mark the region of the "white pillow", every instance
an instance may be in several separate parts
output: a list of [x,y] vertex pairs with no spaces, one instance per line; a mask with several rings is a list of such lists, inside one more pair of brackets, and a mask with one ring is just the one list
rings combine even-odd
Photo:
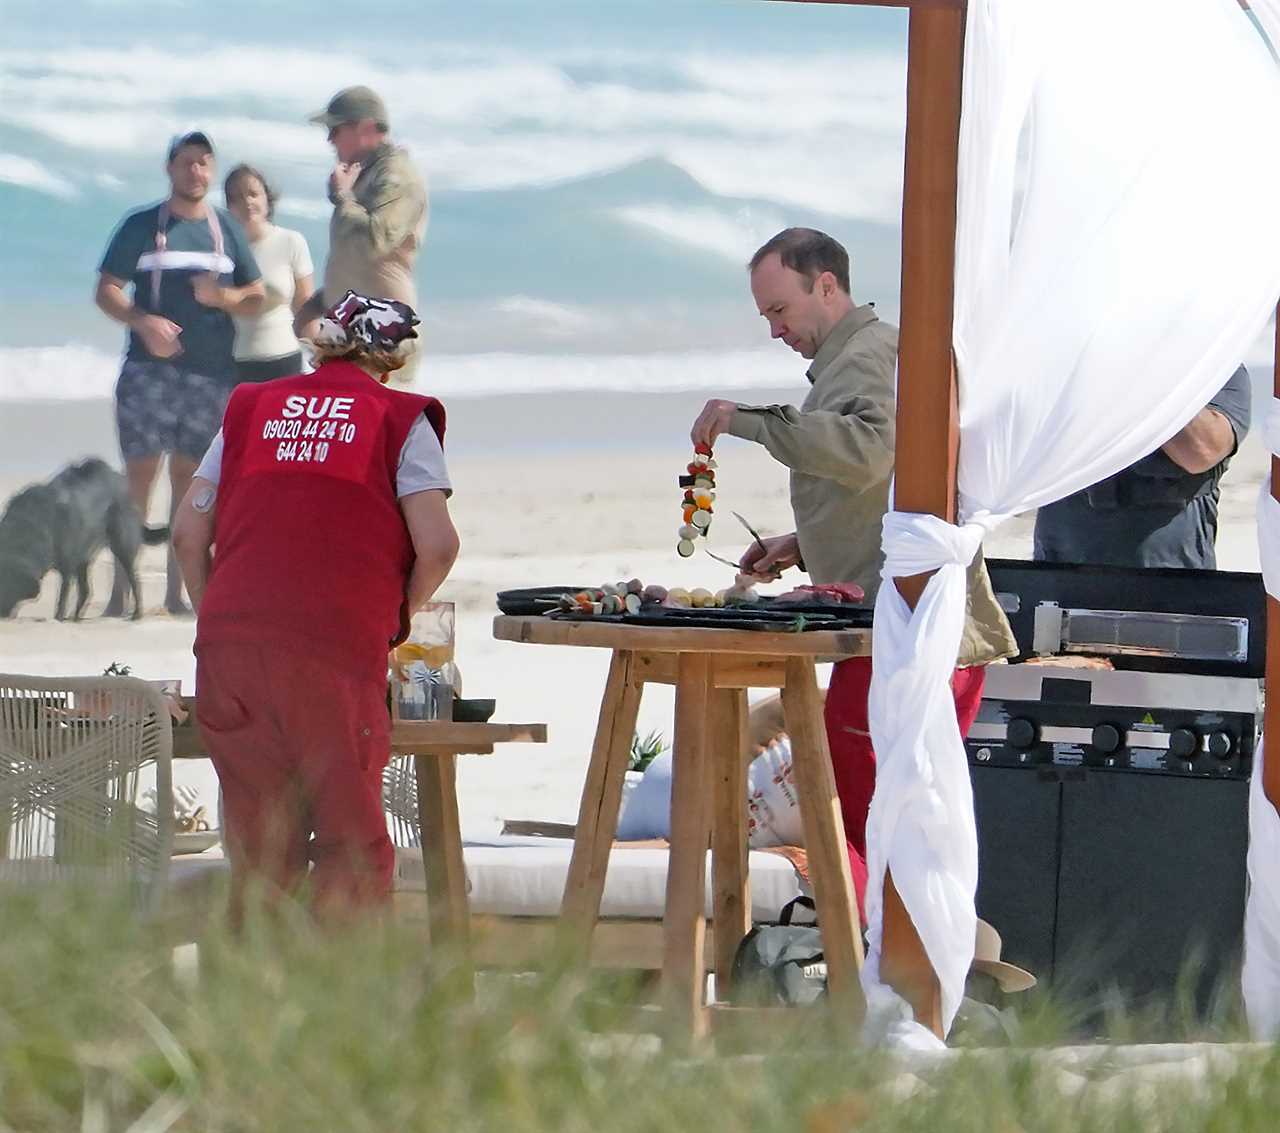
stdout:
[[793,780],[790,738],[783,735],[773,740],[748,768],[748,824],[749,844],[753,849],[781,845],[803,846],[803,833],[796,789]]
[[[749,766],[747,799],[749,844],[753,849],[781,845],[803,846],[803,835],[792,771],[791,747],[788,737],[782,736],[772,742]],[[649,765],[639,783],[626,797],[617,832],[618,841],[634,841],[670,837],[672,755],[666,751]]]
[[672,752],[667,751],[657,757],[648,765],[640,782],[626,796],[617,831],[617,839],[621,841],[635,841],[669,837],[672,766]]

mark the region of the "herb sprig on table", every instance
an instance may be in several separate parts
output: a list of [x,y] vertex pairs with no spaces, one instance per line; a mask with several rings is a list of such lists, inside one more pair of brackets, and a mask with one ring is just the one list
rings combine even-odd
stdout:
[[628,770],[642,772],[668,747],[662,734],[657,731],[653,731],[643,738],[637,732],[633,737],[628,766]]

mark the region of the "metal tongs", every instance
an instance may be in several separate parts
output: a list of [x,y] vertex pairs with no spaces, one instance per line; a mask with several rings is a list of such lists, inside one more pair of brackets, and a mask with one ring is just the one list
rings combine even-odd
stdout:
[[733,510],[732,514],[753,538],[763,554],[768,555],[768,550],[759,534],[745,518],[739,513]]
[[[734,511],[730,513],[747,531],[751,535],[762,554],[768,555],[768,550],[759,534],[741,514]],[[733,562],[722,557],[704,547],[704,552],[717,561],[732,567],[737,573],[745,573],[739,562]]]

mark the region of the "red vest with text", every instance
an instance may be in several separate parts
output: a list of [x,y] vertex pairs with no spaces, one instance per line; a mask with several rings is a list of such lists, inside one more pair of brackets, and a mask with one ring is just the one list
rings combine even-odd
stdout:
[[224,445],[215,516],[213,567],[199,613],[195,649],[212,642],[237,641],[297,647],[371,679],[385,671],[387,649],[400,632],[408,577],[414,561],[412,542],[397,501],[396,478],[400,454],[410,429],[423,413],[443,442],[446,412],[437,400],[386,388],[350,362],[329,361],[311,374],[236,387],[229,400],[223,423]]

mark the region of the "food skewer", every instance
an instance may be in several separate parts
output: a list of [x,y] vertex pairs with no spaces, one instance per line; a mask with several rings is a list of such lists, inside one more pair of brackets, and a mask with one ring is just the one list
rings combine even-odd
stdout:
[[695,540],[700,536],[705,537],[712,521],[715,496],[715,475],[716,463],[713,458],[711,449],[705,446],[698,446],[686,469],[686,473],[678,477],[678,484],[683,491],[682,504],[682,514],[683,522],[678,532],[677,553],[684,558],[692,556],[695,550]]

